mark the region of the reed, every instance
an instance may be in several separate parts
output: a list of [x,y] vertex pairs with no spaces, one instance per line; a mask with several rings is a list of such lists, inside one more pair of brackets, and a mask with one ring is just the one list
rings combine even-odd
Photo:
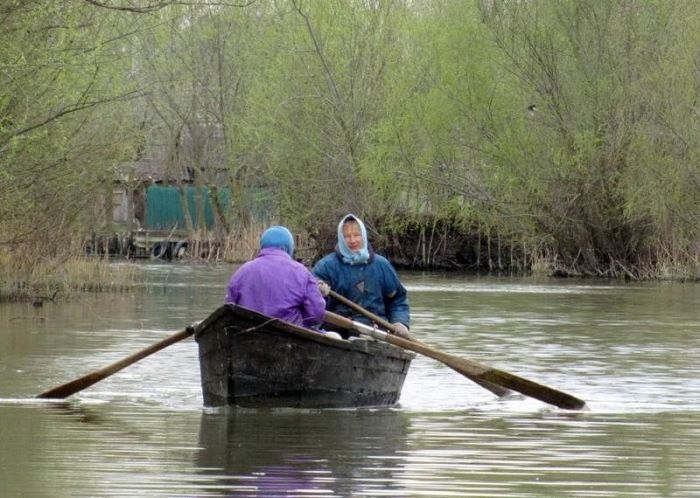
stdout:
[[260,223],[254,223],[239,228],[234,232],[227,235],[224,240],[217,255],[218,259],[230,263],[243,263],[255,257],[259,250],[259,244],[260,236],[267,226]]
[[[209,261],[223,261],[229,263],[243,263],[254,258],[259,251],[259,243],[262,232],[272,224],[254,223],[245,227],[240,228],[226,236],[223,240],[217,239],[200,237],[194,241],[195,250],[191,254],[192,259],[203,259]],[[295,237],[295,258],[299,259],[308,264],[312,261],[315,251],[315,244],[306,233],[292,229]],[[196,250],[199,245],[211,249],[207,250]]]
[[135,268],[128,266],[114,266],[109,259],[74,255],[57,258],[49,258],[33,255],[33,252],[16,252],[0,251],[0,301],[31,301],[38,305],[45,301],[66,300],[80,292],[116,292],[130,290],[138,280],[138,274]]

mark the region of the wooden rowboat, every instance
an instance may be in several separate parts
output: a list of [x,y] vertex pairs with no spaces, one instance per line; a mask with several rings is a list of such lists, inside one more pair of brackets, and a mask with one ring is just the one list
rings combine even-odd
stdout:
[[397,403],[408,369],[415,354],[385,342],[352,336],[351,340],[339,339],[281,321],[235,305],[223,305],[197,326],[195,337],[198,344],[204,406],[331,408],[374,406],[389,406]]

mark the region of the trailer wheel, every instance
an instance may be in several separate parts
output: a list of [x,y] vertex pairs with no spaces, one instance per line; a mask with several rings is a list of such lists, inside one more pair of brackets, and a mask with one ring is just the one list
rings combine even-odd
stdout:
[[168,250],[168,242],[156,242],[153,246],[151,253],[151,259],[162,259],[166,254]]
[[188,241],[184,240],[177,242],[177,243],[174,248],[173,253],[173,257],[180,259],[184,257],[186,255],[188,247]]

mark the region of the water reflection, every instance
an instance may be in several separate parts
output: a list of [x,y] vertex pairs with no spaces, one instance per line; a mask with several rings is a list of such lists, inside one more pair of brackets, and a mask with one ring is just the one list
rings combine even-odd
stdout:
[[387,496],[508,496],[519,497],[564,496],[596,497],[697,496],[700,491],[700,478],[695,469],[700,453],[700,430],[696,412],[638,415],[549,412],[525,414],[441,411],[413,413],[396,410],[281,411],[223,410],[175,413],[141,406],[112,403],[89,405],[84,402],[1,402],[0,407],[3,416],[0,428],[0,496],[299,496]]
[[334,411],[330,410],[314,411],[263,411],[223,409],[204,413],[201,420],[199,439],[201,449],[197,457],[197,464],[201,472],[214,478],[218,483],[218,491],[224,496],[234,493],[238,496],[359,496],[380,488],[386,496],[405,496],[409,492],[396,484],[396,468],[386,463],[405,451],[408,416],[398,411],[388,410]]
[[31,396],[124,357],[204,317],[219,305],[230,268],[145,264],[152,286],[132,293],[84,296],[79,302],[49,303],[38,309],[19,303],[0,304],[0,496],[146,496],[150,497],[263,496],[279,489],[278,496],[369,496],[402,497],[506,496],[515,497],[568,496],[587,497],[700,496],[700,475],[696,470],[700,449],[700,285],[632,284],[405,274],[413,309],[413,333],[438,349],[483,362],[573,394],[587,401],[591,412],[569,414],[528,398],[500,400],[438,362],[419,356],[411,366],[398,408],[390,410],[256,411],[202,409],[196,343],[184,340],[60,403],[31,400]]

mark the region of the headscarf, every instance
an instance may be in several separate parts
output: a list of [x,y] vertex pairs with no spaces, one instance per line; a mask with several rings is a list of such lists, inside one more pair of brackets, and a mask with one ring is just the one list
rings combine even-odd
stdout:
[[278,248],[283,250],[290,256],[292,256],[294,249],[294,240],[292,234],[286,227],[280,226],[272,226],[263,232],[260,239],[260,249],[269,248]]
[[[366,263],[369,259],[369,255],[368,242],[366,230],[364,223],[356,216],[352,214],[347,214],[340,222],[337,229],[338,239],[338,250],[344,262],[351,265]],[[347,246],[344,239],[343,230],[343,226],[348,220],[353,220],[359,225],[363,241],[361,249],[356,252],[352,252]]]

